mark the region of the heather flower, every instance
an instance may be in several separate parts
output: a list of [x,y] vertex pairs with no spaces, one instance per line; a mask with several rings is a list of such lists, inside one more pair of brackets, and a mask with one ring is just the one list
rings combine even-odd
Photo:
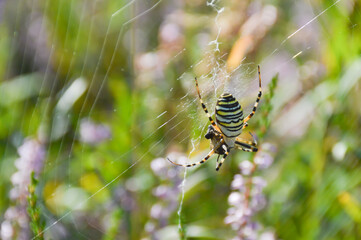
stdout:
[[12,239],[14,235],[14,230],[10,221],[6,220],[3,222],[2,222],[0,230],[1,230],[1,236],[0,234],[1,239],[5,240],[10,239]]
[[256,222],[248,222],[245,226],[244,225],[240,231],[239,230],[239,235],[243,237],[240,239],[253,240],[257,240],[258,238],[258,232],[261,228],[261,226]]
[[135,208],[135,202],[129,191],[121,186],[119,186],[115,191],[115,199],[119,200],[117,201],[122,208],[123,209],[127,211],[130,211]]
[[228,203],[231,205],[236,206],[243,202],[244,198],[243,194],[242,193],[237,191],[238,192],[233,192],[229,195],[228,199]]
[[267,143],[265,143],[261,145],[260,150],[256,155],[254,159],[254,163],[256,164],[259,169],[265,169],[269,168],[272,164],[274,160],[273,154],[276,152],[276,148],[273,144]]
[[96,124],[92,121],[88,119],[83,119],[80,124],[80,141],[93,145],[99,144],[100,143],[110,138],[111,138],[111,132],[109,127],[105,125],[101,124]]
[[33,171],[36,175],[40,174],[44,164],[45,156],[45,148],[41,143],[34,139],[27,139],[18,149],[18,153],[20,157],[15,161],[15,165],[18,171],[13,174],[11,178],[11,183],[12,181],[14,187],[10,192],[10,196],[12,200],[19,199],[25,200],[27,195],[27,188],[30,183],[30,176]]
[[227,214],[228,214],[225,219],[224,222],[231,225],[232,229],[237,230],[239,230],[245,223],[249,222],[252,215],[252,211],[248,207],[241,203],[244,203],[244,201],[242,201],[236,206],[232,207],[228,209]]
[[[165,180],[167,183],[159,185],[153,189],[153,195],[157,197],[160,200],[152,206],[150,212],[151,220],[146,224],[145,229],[152,237],[152,239],[158,239],[157,234],[157,230],[164,227],[168,224],[168,220],[172,213],[176,211],[178,204],[178,200],[181,190],[179,186],[182,180],[181,175],[180,169],[170,164],[166,159],[162,158],[157,158],[152,161],[150,165],[155,175],[159,177],[161,180]],[[181,154],[177,153],[171,153],[170,157],[179,161],[186,160],[185,156]]]
[[243,192],[245,189],[245,181],[244,177],[240,174],[236,174],[234,177],[234,178],[231,184],[231,189],[234,190],[238,190]]
[[276,238],[275,239],[275,234],[271,231],[265,231],[267,232],[263,232],[259,237],[259,240],[275,240]]
[[159,199],[168,200],[175,198],[177,198],[177,193],[179,192],[178,188],[176,188],[169,186],[163,185],[161,185],[157,187],[153,190],[153,195],[159,198]]
[[261,210],[265,207],[267,202],[265,196],[261,193],[257,193],[259,194],[253,194],[250,203],[250,209],[251,209],[255,212],[257,212]]
[[276,153],[277,149],[277,148],[274,144],[266,142],[262,144],[262,150],[265,151],[272,153]]
[[263,188],[267,186],[267,183],[262,177],[256,176],[252,178],[252,182],[253,186],[252,185],[253,192],[254,190],[257,194],[258,193],[262,192]]
[[265,169],[269,167],[273,162],[273,157],[268,153],[264,152],[260,152],[260,153],[256,155],[254,161],[260,169]]
[[165,215],[165,213],[164,209],[161,204],[154,204],[151,208],[150,214],[152,218],[156,219],[160,219],[164,217]]
[[153,160],[150,165],[152,170],[158,177],[162,178],[162,179],[166,177],[169,170],[168,169],[167,165],[169,165],[167,161],[163,158],[158,158],[154,160]]
[[20,170],[25,170],[25,169],[33,171],[37,174],[39,174],[42,169],[45,156],[46,152],[44,146],[38,141],[34,139],[27,139],[23,144],[23,145],[18,148],[18,153],[20,157],[15,163],[15,166]]
[[247,176],[251,174],[252,170],[254,167],[253,163],[249,162],[251,161],[246,160],[244,161],[243,161],[239,164],[239,168],[240,168],[242,174]]
[[[233,179],[231,186],[232,191],[227,199],[230,206],[227,212],[227,216],[224,220],[225,223],[231,225],[233,230],[237,231],[237,236],[232,240],[256,240],[260,238],[262,231],[262,226],[257,222],[252,219],[252,217],[266,206],[266,199],[262,191],[267,186],[267,182],[260,176],[252,176],[257,167],[256,161],[252,162],[247,160],[240,163],[239,167],[241,174],[236,174]],[[261,161],[263,155],[260,155],[258,161]],[[267,235],[261,235],[265,238],[270,236],[269,234]]]
[[145,224],[145,228],[146,232],[151,233],[153,233],[156,229],[156,225],[152,222],[148,222]]
[[17,170],[11,177],[11,181],[14,187],[10,191],[10,199],[19,204],[14,207],[10,207],[6,210],[3,223],[1,225],[1,231],[0,235],[2,239],[12,239],[16,237],[18,239],[29,239],[29,221],[26,210],[27,205],[28,187],[31,182],[31,175],[33,171],[35,175],[39,175],[43,167],[46,153],[44,145],[35,139],[26,139],[22,145],[18,149],[19,158],[14,163]]
[[[29,237],[28,218],[25,208],[22,206],[15,206],[13,207],[9,207],[6,211],[4,215],[4,220],[1,225],[1,229],[0,233],[1,239],[5,240],[10,239],[14,239],[15,237],[18,239],[26,239]],[[20,232],[17,228],[18,228],[22,229],[21,230]],[[16,229],[15,226],[17,227]]]

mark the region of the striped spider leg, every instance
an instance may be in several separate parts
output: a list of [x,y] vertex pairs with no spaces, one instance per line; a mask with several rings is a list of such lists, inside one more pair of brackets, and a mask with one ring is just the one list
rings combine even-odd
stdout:
[[224,143],[222,139],[207,155],[207,156],[200,161],[195,163],[189,164],[179,164],[174,162],[168,158],[166,159],[170,162],[175,165],[185,167],[191,167],[202,164],[208,160],[214,153],[218,152],[217,150],[221,147],[219,146],[224,146]]
[[[250,149],[252,150],[251,152],[257,152],[258,150],[257,146],[257,142],[254,136],[251,132],[248,133],[252,136],[252,141],[246,140],[242,138],[238,137],[236,139],[235,143],[236,147],[237,147],[242,150],[242,148],[246,149]],[[243,150],[248,152],[250,151],[247,150]]]
[[[255,103],[252,111],[244,120],[245,123],[247,123],[247,121],[251,118],[252,118],[255,113],[257,108],[262,95],[261,80],[260,67],[258,64],[258,69],[259,85],[259,92]],[[249,124],[245,124],[243,128],[247,127],[248,125]]]
[[[225,154],[224,148],[225,149],[226,149],[222,134],[209,113],[203,101],[199,90],[197,78],[195,78],[196,87],[199,100],[203,109],[208,117],[209,120],[211,124],[208,129],[208,131],[205,136],[207,139],[211,139],[212,143],[214,144],[211,151],[207,154],[207,156],[200,161],[192,164],[179,164],[172,161],[168,158],[166,159],[170,162],[175,165],[176,165],[184,167],[191,167],[202,164],[203,163],[207,161],[214,153],[219,154]],[[228,150],[227,152],[226,150],[227,154],[228,156]],[[218,163],[218,158],[217,161]]]
[[[251,113],[244,119],[242,108],[238,101],[229,93],[224,93],[218,98],[215,110],[216,123],[209,113],[203,101],[199,90],[197,78],[195,78],[196,88],[201,105],[211,124],[208,128],[205,138],[211,140],[211,150],[203,160],[192,164],[179,164],[174,162],[167,158],[167,160],[176,165],[186,167],[192,167],[204,163],[214,154],[218,154],[216,170],[217,172],[219,170],[232,148],[236,148],[248,152],[258,152],[257,143],[251,133],[252,141],[245,140],[239,137],[242,132],[242,130],[248,126],[247,121],[252,118],[255,113],[262,95],[261,82],[260,68],[258,65],[259,87],[259,91],[258,96]],[[219,161],[221,155],[224,157]]]
[[258,150],[257,143],[253,141],[249,141],[239,138],[237,138],[235,142],[235,147],[236,147],[241,150],[248,152],[257,152]]

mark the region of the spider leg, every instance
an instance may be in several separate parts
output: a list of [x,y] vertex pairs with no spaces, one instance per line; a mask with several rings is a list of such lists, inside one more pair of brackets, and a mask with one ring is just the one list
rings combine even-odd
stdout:
[[214,132],[214,133],[217,138],[221,138],[222,136],[222,134],[217,131]]
[[255,142],[247,140],[237,137],[236,141],[239,142],[236,144],[240,145],[244,144],[244,147],[249,148],[250,148],[249,146],[257,147],[257,142]]
[[217,164],[218,164],[220,156],[221,155],[218,155],[217,160]]
[[205,104],[204,103],[200,94],[197,78],[195,78],[196,85],[196,89],[199,97],[199,100],[203,109],[207,115],[209,119],[209,120],[214,128],[217,130],[218,130],[218,128],[215,123],[208,111]]
[[247,126],[248,128],[248,123],[244,122],[244,124],[242,128],[242,130],[246,128]]
[[242,140],[244,139],[237,138],[235,142],[235,146],[240,149],[246,152],[257,152],[258,150],[256,143],[248,141]]
[[251,135],[253,144],[250,145],[255,146],[257,147],[258,143],[257,145],[257,137],[256,137],[250,132],[248,133]]
[[252,117],[255,113],[261,97],[262,95],[261,82],[260,67],[258,64],[258,68],[259,84],[259,91],[257,99],[255,103],[252,111],[244,120],[245,124],[251,117],[252,119]]
[[225,152],[222,159],[221,160],[218,164],[217,168],[216,166],[216,171],[218,171],[222,165],[229,153],[227,149],[228,148],[224,146],[226,145],[221,146],[224,148]]
[[215,150],[213,149],[212,149],[205,158],[198,162],[191,164],[179,164],[172,161],[167,157],[167,160],[173,164],[176,165],[184,167],[191,167],[201,164],[205,162],[213,155]]
[[[237,139],[235,140],[239,142],[239,146],[242,143],[247,145],[251,145],[252,146],[257,147],[258,143],[257,145],[257,141],[256,141],[254,136],[249,132],[252,137],[252,139],[253,141],[246,140],[239,137],[235,138]],[[244,146],[248,148],[250,147],[246,146]]]

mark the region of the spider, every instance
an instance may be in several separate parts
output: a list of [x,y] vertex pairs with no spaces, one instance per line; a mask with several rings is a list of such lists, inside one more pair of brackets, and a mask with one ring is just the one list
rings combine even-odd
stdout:
[[[218,154],[216,170],[217,172],[219,170],[229,153],[231,149],[236,148],[248,152],[258,152],[257,143],[254,139],[252,134],[251,134],[253,141],[248,141],[241,138],[238,136],[243,132],[241,131],[249,125],[247,123],[255,113],[261,97],[262,96],[261,81],[260,68],[258,65],[259,89],[258,96],[251,113],[244,119],[242,108],[238,101],[229,93],[224,93],[218,98],[215,110],[216,123],[215,123],[204,104],[199,90],[197,78],[195,78],[196,88],[201,105],[207,116],[211,124],[208,128],[205,138],[211,140],[211,150],[205,158],[198,162],[190,164],[179,164],[174,162],[167,158],[172,164],[185,167],[192,167],[204,163],[214,154]],[[223,156],[220,162],[219,159],[221,155]]]

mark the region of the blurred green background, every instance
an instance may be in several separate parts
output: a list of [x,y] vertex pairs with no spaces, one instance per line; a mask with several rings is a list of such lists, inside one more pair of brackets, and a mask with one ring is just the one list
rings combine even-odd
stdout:
[[[164,159],[169,155],[174,161],[195,162],[201,160],[209,150],[209,141],[203,137],[209,123],[198,102],[193,77],[198,76],[204,101],[212,113],[219,94],[231,88],[247,113],[251,111],[257,92],[257,64],[261,66],[264,97],[244,136],[249,139],[248,130],[257,134],[259,144],[270,143],[275,149],[272,167],[255,173],[269,182],[264,191],[268,204],[254,218],[279,239],[361,239],[361,88],[361,2],[350,0],[328,1],[208,1],[195,0],[174,1],[72,0],[9,0],[0,2],[0,212],[1,232],[11,239],[29,239],[33,236],[28,226],[29,218],[18,213],[26,208],[26,198],[13,192],[24,190],[30,180],[19,183],[19,173],[27,172],[17,163],[32,158],[38,168],[36,193],[41,219],[47,224],[43,235],[47,239],[230,239],[237,235],[224,221],[229,207],[227,201],[233,176],[239,172],[238,163],[253,157],[252,153],[233,151],[219,172],[215,171],[215,156],[202,166],[188,170],[184,178],[183,169],[172,166]],[[43,151],[38,158],[35,147],[19,150],[29,138],[35,140]],[[273,97],[265,104],[271,79],[277,75],[278,82]],[[11,210],[18,209],[17,214],[11,214]],[[9,228],[12,234],[4,233]]]

